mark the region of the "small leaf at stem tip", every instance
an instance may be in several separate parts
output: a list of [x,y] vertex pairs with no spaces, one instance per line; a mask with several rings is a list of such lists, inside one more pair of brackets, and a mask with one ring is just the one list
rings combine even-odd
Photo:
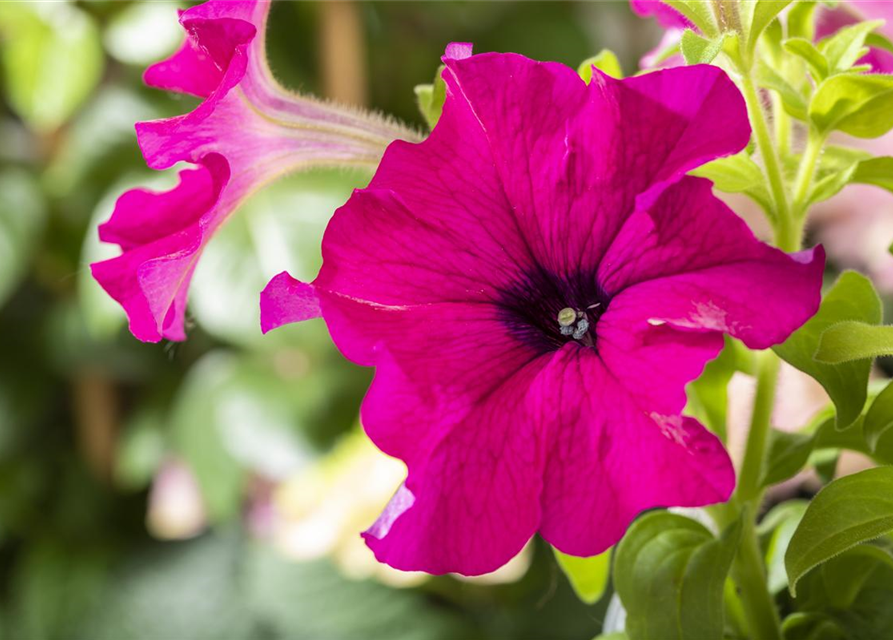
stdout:
[[822,40],[819,44],[819,49],[824,55],[828,63],[831,74],[842,72],[849,69],[861,58],[867,53],[865,42],[868,35],[873,31],[884,24],[884,20],[875,20],[849,25],[839,30],[834,34]]
[[824,296],[820,307],[815,316],[788,338],[784,343],[773,348],[782,359],[817,380],[829,394],[837,410],[837,427],[842,430],[858,419],[867,398],[867,386],[871,363],[868,359],[831,365],[814,359],[822,334],[830,327],[844,321],[857,321],[877,325],[883,320],[880,300],[870,280],[852,270],[843,273],[835,284]]
[[792,538],[785,556],[785,562],[791,594],[796,597],[796,586],[801,577],[815,567],[859,544],[879,537],[893,530],[893,467],[879,467],[835,480],[820,491],[811,502]]
[[590,83],[592,76],[592,67],[594,66],[606,74],[614,78],[621,79],[624,77],[620,63],[616,55],[611,50],[603,49],[598,54],[583,61],[578,68],[578,73],[585,83]]
[[578,557],[565,554],[553,548],[557,562],[568,579],[576,594],[581,601],[587,604],[593,604],[600,600],[606,589],[610,572],[611,548],[601,554],[590,557]]

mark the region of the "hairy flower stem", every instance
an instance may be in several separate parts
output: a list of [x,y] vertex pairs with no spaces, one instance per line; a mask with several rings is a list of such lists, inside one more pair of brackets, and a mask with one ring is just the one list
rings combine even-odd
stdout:
[[[732,569],[732,576],[740,592],[741,604],[748,622],[750,637],[756,640],[781,640],[780,617],[773,598],[768,589],[766,570],[756,533],[755,524],[763,494],[760,484],[769,436],[780,361],[772,351],[760,355],[757,385],[750,428],[736,492],[731,504],[741,515],[743,522],[742,537]],[[747,105],[757,149],[761,157],[775,208],[774,224],[776,245],[784,251],[798,251],[801,245],[803,213],[809,186],[812,181],[816,161],[821,150],[821,141],[807,149],[803,162],[809,166],[802,167],[795,191],[795,209],[791,207],[777,149],[772,139],[764,108],[751,76],[750,69],[741,69],[741,89]],[[776,133],[785,140],[779,140],[780,144],[788,145],[789,128],[783,123],[776,123]]]
[[[781,229],[793,223],[784,181],[777,153],[770,134],[763,107],[749,71],[741,74],[741,89],[746,102],[756,144],[763,162],[765,172],[769,183],[779,227],[779,235],[781,236]],[[788,250],[782,243],[783,237],[778,237],[778,243],[781,248]],[[785,244],[792,243],[794,239],[785,238]]]
[[810,128],[806,147],[802,156],[795,183],[792,210],[795,220],[799,222],[805,215],[808,205],[807,201],[815,172],[825,141],[825,136],[818,133]]

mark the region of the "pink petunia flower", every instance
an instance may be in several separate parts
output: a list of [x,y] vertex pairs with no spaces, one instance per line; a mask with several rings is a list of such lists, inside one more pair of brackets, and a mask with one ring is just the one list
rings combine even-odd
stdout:
[[654,16],[658,23],[662,26],[668,29],[683,29],[691,26],[691,23],[681,14],[673,8],[661,0],[630,0],[630,6],[635,13],[644,17]]
[[285,91],[272,77],[265,58],[264,35],[270,0],[213,0],[181,12],[180,21],[189,36],[179,52],[146,70],[144,80],[152,86],[202,97],[204,101],[191,113],[169,119],[136,124],[138,140],[149,167],[160,171],[183,161],[196,167],[181,171],[179,185],[163,194],[138,188],[121,195],[110,220],[99,227],[101,240],[121,245],[122,256],[91,265],[93,275],[106,291],[126,309],[132,333],[142,341],[184,340],[184,317],[189,283],[202,250],[216,230],[250,193],[284,174],[311,167],[355,165],[375,167],[388,143],[397,138],[414,139],[412,132],[382,118],[325,103]]
[[684,387],[722,347],[724,331],[759,349],[781,342],[817,310],[824,255],[821,248],[789,256],[756,240],[743,221],[712,195],[710,182],[683,175],[701,163],[742,150],[751,136],[745,106],[737,89],[721,70],[706,65],[672,69],[618,81],[596,71],[589,86],[563,64],[536,62],[515,54],[470,55],[470,45],[450,45],[444,58],[447,95],[442,117],[429,138],[420,144],[392,143],[368,188],[357,191],[332,218],[323,241],[324,265],[313,284],[300,283],[283,272],[269,283],[260,300],[263,330],[322,314],[339,349],[354,362],[378,369],[362,408],[362,425],[377,447],[408,464],[408,477],[380,518],[363,536],[379,560],[399,569],[479,574],[494,570],[515,555],[536,531],[564,553],[590,557],[617,542],[638,512],[658,506],[697,506],[727,500],[734,486],[734,471],[721,442],[694,419],[680,415],[686,400]]

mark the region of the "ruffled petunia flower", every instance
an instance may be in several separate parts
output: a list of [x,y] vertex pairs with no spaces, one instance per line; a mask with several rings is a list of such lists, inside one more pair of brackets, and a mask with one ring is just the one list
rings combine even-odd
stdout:
[[537,532],[562,552],[580,556],[596,555],[618,541],[637,513],[659,506],[698,506],[726,500],[735,486],[734,471],[721,442],[694,419],[682,415],[686,385],[720,352],[725,332],[760,350],[781,342],[818,309],[824,255],[821,248],[789,256],[756,240],[743,221],[712,195],[710,182],[684,175],[696,165],[742,150],[751,136],[745,106],[737,89],[720,69],[704,65],[672,69],[619,81],[595,71],[588,86],[572,69],[511,54],[470,55],[469,45],[450,45],[444,58],[447,95],[442,117],[428,139],[419,144],[396,142],[389,147],[369,187],[358,191],[334,214],[323,241],[324,265],[313,284],[297,282],[284,272],[271,281],[261,296],[263,330],[322,314],[339,349],[355,363],[376,367],[375,378],[361,409],[362,426],[379,449],[406,462],[409,475],[382,515],[363,536],[379,560],[399,569],[481,574],[505,564]]
[[201,97],[205,100],[191,113],[169,119],[136,124],[139,145],[150,168],[161,170],[183,161],[195,166],[180,172],[179,185],[164,193],[135,189],[120,196],[110,220],[99,227],[101,240],[121,245],[122,256],[92,265],[93,275],[105,290],[125,308],[132,333],[142,341],[184,340],[184,317],[189,283],[202,250],[216,230],[249,194],[284,174],[311,167],[357,165],[375,167],[388,143],[397,138],[414,139],[414,133],[386,119],[325,103],[284,90],[273,79],[265,58],[264,38],[269,0],[213,0],[181,12],[180,21],[187,33],[186,43],[171,57],[147,69],[144,79],[151,86]]

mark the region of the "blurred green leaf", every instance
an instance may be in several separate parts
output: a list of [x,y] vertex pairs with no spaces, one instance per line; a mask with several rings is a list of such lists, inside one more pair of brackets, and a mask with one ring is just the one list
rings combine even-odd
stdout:
[[312,281],[321,266],[321,243],[323,232],[334,211],[346,201],[353,189],[364,186],[370,177],[363,171],[314,171],[285,178],[253,195],[214,236],[205,249],[196,270],[190,290],[190,309],[201,327],[216,337],[241,346],[277,348],[298,333],[308,333],[303,324],[263,336],[260,331],[259,312],[259,293],[273,276],[284,270],[301,280]]
[[816,379],[829,394],[837,410],[837,425],[841,430],[853,423],[860,414],[867,397],[867,385],[871,362],[867,360],[833,365],[817,362],[814,358],[822,333],[830,326],[846,320],[858,320],[876,324],[882,321],[882,313],[880,301],[869,279],[855,272],[848,271],[842,274],[833,287],[825,294],[817,314],[779,346],[773,347],[777,354],[791,365]]
[[149,486],[164,457],[166,443],[163,429],[164,419],[160,409],[154,408],[144,410],[133,415],[126,425],[122,435],[119,440],[115,464],[114,475],[117,486],[129,491],[141,490]]
[[820,363],[837,364],[859,360],[876,358],[893,354],[893,326],[877,326],[854,321],[844,321],[830,327],[822,333],[816,353],[814,358]]
[[608,49],[602,49],[598,54],[585,60],[579,65],[577,70],[579,75],[587,84],[591,81],[592,75],[592,67],[594,66],[606,74],[614,78],[622,79],[624,76],[621,65],[615,53]]
[[893,426],[893,382],[890,382],[878,395],[872,403],[865,417],[863,428],[863,435],[872,452],[876,451],[880,442]]
[[787,587],[788,583],[784,561],[784,557],[791,539],[809,503],[804,500],[789,500],[773,507],[760,523],[757,530],[761,536],[768,536],[768,542],[765,555],[768,585],[771,593],[777,594]]
[[722,51],[724,40],[724,36],[719,36],[713,39],[707,39],[700,36],[690,29],[686,29],[683,33],[681,40],[681,51],[687,65],[704,64],[708,64],[714,60],[718,54]]
[[98,640],[188,639],[193,640],[247,640],[259,637],[259,631],[243,596],[239,581],[243,548],[238,536],[228,533],[205,536],[190,542],[143,545],[131,549],[125,560],[116,565],[101,602],[90,610],[88,623],[82,626],[79,634],[65,636]]
[[64,123],[92,92],[102,75],[104,60],[97,27],[89,15],[72,4],[66,3],[44,4],[40,3],[8,2],[0,4],[0,27],[5,39],[2,54],[6,92],[15,111],[34,128],[40,131],[52,130]]
[[627,611],[626,632],[632,640],[670,639],[719,640],[723,633],[723,592],[725,580],[736,552],[740,530],[740,521],[731,527],[718,540],[702,525],[686,517],[665,512],[649,512],[635,521],[617,547],[614,572],[614,585]]
[[746,50],[748,57],[752,55],[762,33],[789,4],[791,4],[792,0],[759,0],[741,3],[742,19],[745,24],[747,36]]
[[113,16],[103,34],[103,41],[112,56],[124,63],[138,65],[148,65],[174,52],[183,39],[183,29],[177,20],[176,3],[135,2],[128,5]]
[[610,572],[611,550],[610,548],[601,554],[590,557],[578,557],[565,554],[553,548],[557,562],[568,579],[578,597],[587,604],[592,604],[600,600],[607,586]]
[[876,538],[893,530],[893,467],[879,467],[838,479],[823,488],[811,502],[791,540],[785,559],[791,594],[796,595],[797,582],[804,574],[820,564],[860,543]]
[[888,191],[893,192],[893,157],[886,156],[868,159],[860,161],[851,182],[869,184],[880,187]]
[[825,56],[812,44],[812,42],[803,38],[791,38],[783,42],[783,48],[789,53],[798,57],[806,62],[814,79],[819,82],[825,79],[829,73],[829,63]]
[[764,183],[764,177],[760,168],[751,158],[745,150],[737,154],[712,161],[690,172],[694,176],[710,179],[718,190],[728,193],[735,193],[742,192]]
[[779,94],[784,108],[787,113],[798,120],[806,120],[808,116],[808,105],[806,96],[792,85],[776,71],[762,61],[758,61],[756,68],[756,81],[762,87],[772,90]]
[[[309,460],[308,444],[298,432],[298,407],[305,403],[312,404],[313,385],[302,385],[300,392],[295,389],[295,381],[281,376],[269,364],[255,363],[226,352],[216,351],[206,355],[192,367],[176,398],[171,417],[171,434],[174,449],[188,465],[196,477],[212,521],[227,521],[240,511],[246,469],[254,469],[266,478],[283,478],[300,470]],[[287,370],[288,362],[283,355],[281,366]]]
[[848,70],[861,58],[868,52],[865,42],[868,35],[873,31],[884,24],[883,20],[861,22],[843,27],[832,35],[822,40],[819,44],[819,48],[826,58],[832,74]]
[[709,38],[713,37],[717,34],[717,30],[710,6],[701,0],[664,0],[665,4],[669,5],[685,17],[690,22],[703,34]]
[[787,25],[789,37],[796,38],[802,38],[812,42],[815,35],[815,21],[814,19],[817,3],[810,0],[802,0],[794,3],[787,15]]
[[813,613],[798,613],[793,614],[784,620],[782,627],[783,637],[787,640],[847,640],[848,636],[845,630],[825,614]]
[[768,486],[779,483],[796,475],[805,465],[813,449],[814,443],[814,435],[792,432],[788,432],[772,429],[770,433],[768,450],[761,486]]
[[246,572],[246,601],[259,618],[268,626],[279,630],[279,637],[295,640],[353,640],[359,638],[366,640],[450,640],[477,636],[444,609],[426,606],[419,594],[408,590],[394,590],[367,580],[348,580],[343,577],[327,562],[295,562],[283,557],[267,546],[255,545],[247,557],[249,562]]
[[414,88],[419,109],[428,124],[429,128],[433,130],[440,118],[445,100],[446,94],[446,85],[442,75],[445,68],[442,64],[437,70],[432,84],[424,84],[418,85]]
[[839,130],[859,138],[875,138],[889,131],[893,126],[893,77],[879,74],[845,74],[831,77],[820,83],[810,103],[809,110],[809,117],[814,126],[822,133]]
[[751,354],[740,343],[726,336],[725,346],[718,357],[707,363],[703,372],[697,379],[689,384],[686,390],[688,395],[691,414],[703,422],[712,432],[717,434],[724,442],[726,438],[726,418],[729,381],[736,371],[748,372],[752,369]]
[[32,256],[43,233],[47,213],[44,199],[39,186],[30,174],[23,170],[7,169],[0,173],[0,307],[4,304],[26,273]]

